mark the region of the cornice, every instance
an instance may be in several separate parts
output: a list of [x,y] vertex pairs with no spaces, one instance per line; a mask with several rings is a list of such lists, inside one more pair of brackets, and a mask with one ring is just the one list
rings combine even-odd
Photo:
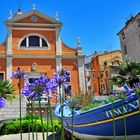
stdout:
[[35,58],[39,59],[48,58],[55,58],[55,55],[30,55],[24,54],[26,55],[13,55],[13,58]]
[[27,26],[28,28],[28,26],[32,27],[36,26],[37,27],[60,27],[62,25],[60,24],[47,24],[43,23],[45,24],[39,23],[7,23],[8,26],[14,26],[12,25],[17,26]]
[[55,31],[57,29],[53,28],[55,29],[47,28],[31,28],[19,27],[12,27],[12,30],[37,30],[42,31],[40,30],[45,31]]
[[[2,57],[6,57],[19,58],[31,58],[44,59],[44,58],[47,59],[51,58],[52,59],[60,58],[67,59],[73,59],[80,58],[84,58],[84,56],[76,57],[78,56],[66,55],[61,56],[63,55],[26,55],[28,54],[22,55],[16,55],[15,54],[11,55],[4,56]],[[1,55],[0,54],[0,56],[1,56]]]

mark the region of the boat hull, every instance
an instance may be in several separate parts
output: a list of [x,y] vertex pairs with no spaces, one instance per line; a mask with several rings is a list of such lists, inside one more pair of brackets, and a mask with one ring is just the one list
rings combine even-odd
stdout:
[[[77,138],[85,140],[96,139],[96,140],[100,138],[101,139],[107,139],[109,140],[114,139],[113,132],[113,122],[110,118],[109,120],[103,121],[101,122],[91,123],[84,125],[74,125],[74,134]],[[140,118],[139,113],[137,110],[134,114],[134,112],[126,115],[125,117],[126,123],[127,138],[131,139],[132,140],[140,140]],[[124,138],[124,120],[123,116],[119,116],[118,118],[114,118],[117,120],[115,120],[116,138],[119,140],[123,140]],[[69,126],[65,124],[66,131],[67,130],[71,132],[72,128],[72,126]]]
[[[114,140],[114,136],[103,136],[91,135],[83,134],[76,132],[73,133],[75,137],[81,140]],[[127,136],[127,140],[140,140],[140,135],[129,135],[131,136]],[[118,136],[117,135],[116,140],[124,140],[124,136]],[[65,129],[70,132],[72,131]]]
[[[101,139],[109,140],[114,139],[114,127],[115,129],[116,140],[122,140],[124,139],[125,131],[125,122],[126,124],[127,139],[132,140],[140,140],[140,114],[138,108],[139,105],[138,100],[136,95],[133,95],[132,97],[125,102],[121,100],[118,101],[114,103],[114,117],[112,117],[112,104],[109,104],[102,107],[91,110],[75,115],[74,116],[74,123],[72,126],[72,117],[64,116],[64,121],[65,129],[71,132],[73,128],[74,133],[73,134],[78,138],[82,140],[103,140]],[[58,118],[61,120],[61,117]]]

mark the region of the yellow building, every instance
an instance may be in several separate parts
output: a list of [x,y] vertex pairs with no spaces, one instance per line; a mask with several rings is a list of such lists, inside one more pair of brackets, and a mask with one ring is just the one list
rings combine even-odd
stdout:
[[117,66],[119,62],[122,62],[122,54],[120,50],[116,50],[109,52],[105,52],[101,54],[95,54],[95,55],[92,60],[93,71],[92,82],[93,87],[92,88],[95,93],[95,95],[98,95],[107,94],[111,93],[112,89],[112,88],[109,82],[112,76],[117,73],[116,69],[116,65]]

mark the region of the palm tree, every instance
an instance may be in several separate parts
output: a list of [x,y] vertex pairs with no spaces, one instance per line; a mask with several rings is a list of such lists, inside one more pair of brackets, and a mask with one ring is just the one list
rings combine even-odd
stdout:
[[14,88],[12,84],[7,80],[3,81],[0,81],[0,97],[2,97],[8,100],[11,100],[15,97],[12,95],[14,91]]
[[120,86],[124,86],[122,85],[127,84],[131,87],[133,87],[133,84],[139,82],[140,82],[140,76],[139,78],[140,74],[140,63],[133,61],[127,61],[124,63],[120,63],[117,67],[117,76],[112,77],[111,82],[116,85]]

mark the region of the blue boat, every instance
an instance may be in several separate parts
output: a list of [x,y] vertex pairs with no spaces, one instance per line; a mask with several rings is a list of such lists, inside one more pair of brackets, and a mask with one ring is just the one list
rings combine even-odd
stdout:
[[[112,140],[114,139],[113,126],[113,119],[115,123],[116,133],[116,139],[119,140],[123,140],[125,132],[124,131],[124,116],[126,120],[126,122],[127,140],[140,140],[140,117],[139,108],[138,110],[139,105],[138,98],[136,94],[131,94],[126,101],[121,100],[121,99],[114,102],[114,106],[113,115],[112,112],[112,103],[109,103],[103,106],[81,112],[75,111],[74,120],[73,131],[74,129],[74,136],[82,140]],[[71,111],[68,106],[64,105],[64,125],[66,130],[70,132],[72,132],[72,122]],[[61,106],[57,106],[55,110],[55,114],[61,121]],[[114,118],[113,116],[114,113]]]

